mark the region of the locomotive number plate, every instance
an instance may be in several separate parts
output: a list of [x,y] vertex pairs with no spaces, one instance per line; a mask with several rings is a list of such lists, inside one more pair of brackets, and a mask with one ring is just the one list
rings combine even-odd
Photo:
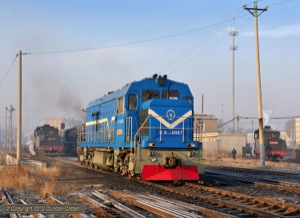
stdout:
[[183,130],[157,130],[157,133],[162,135],[165,136],[177,136],[181,135],[179,136],[183,135]]

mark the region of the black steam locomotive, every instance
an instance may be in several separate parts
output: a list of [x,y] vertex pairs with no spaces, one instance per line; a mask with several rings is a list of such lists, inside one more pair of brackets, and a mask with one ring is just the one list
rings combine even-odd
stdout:
[[[272,130],[270,126],[266,126],[263,130],[264,138],[264,144],[266,148],[266,153],[265,151],[266,159],[274,161],[282,159],[286,154],[287,147],[286,142],[286,141],[280,138],[280,132],[277,130]],[[259,130],[254,131],[254,137],[255,153],[258,157],[260,154],[259,135]]]
[[72,127],[74,128],[66,129],[64,132],[64,154],[68,156],[77,156],[77,150],[78,136],[78,132],[80,127]]
[[63,154],[64,149],[63,148],[63,140],[61,136],[60,137],[58,128],[53,127],[49,125],[45,124],[44,126],[37,127],[34,132],[34,141],[35,149],[38,154],[56,154],[58,155]]
[[58,128],[46,124],[43,126],[37,127],[34,132],[34,148],[37,153],[37,154],[56,155],[60,155],[77,156],[77,148],[78,132],[78,128],[80,127],[75,127],[64,130],[63,135],[58,133],[59,132]]

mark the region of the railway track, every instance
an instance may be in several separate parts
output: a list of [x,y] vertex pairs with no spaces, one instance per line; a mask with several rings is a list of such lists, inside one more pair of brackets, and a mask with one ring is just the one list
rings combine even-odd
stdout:
[[213,188],[205,187],[201,185],[190,183],[186,183],[182,186],[171,187],[169,184],[165,185],[157,184],[141,181],[144,185],[154,186],[163,190],[181,195],[193,199],[197,199],[202,201],[211,203],[215,209],[222,211],[222,209],[225,213],[232,214],[238,217],[251,217],[255,216],[260,217],[300,217],[300,206],[291,205],[259,198],[238,193],[231,192]]
[[[0,194],[3,204],[6,205],[0,212],[0,217],[36,218],[57,217],[87,218],[100,217],[113,218],[120,217],[124,218],[135,217],[140,218],[145,216],[140,215],[136,212],[125,206],[119,203],[114,202],[114,205],[106,205],[95,200],[85,195],[86,194],[78,193],[81,200],[80,205],[77,201],[76,204],[82,207],[94,207],[94,214],[90,213],[69,213],[65,211],[61,212],[53,211],[59,208],[63,208],[59,206],[59,205],[63,205],[70,208],[76,205],[71,202],[63,202],[57,198],[52,196],[48,196],[46,201],[42,204],[31,204],[22,199],[17,199],[13,200],[9,192],[8,191],[4,191]],[[12,213],[12,210],[19,210],[19,213]],[[114,201],[106,197],[102,197],[109,201]],[[101,197],[101,194],[96,192],[96,195]],[[44,214],[40,213],[40,211],[44,211]],[[14,203],[18,201],[18,204]],[[27,209],[26,204],[28,207]]]
[[228,172],[238,175],[242,175],[245,177],[260,177],[260,179],[264,178],[266,180],[271,180],[275,178],[283,182],[287,182],[299,184],[300,182],[300,173],[294,172],[275,171],[271,170],[261,169],[255,169],[243,168],[235,167],[219,166],[207,165],[205,171],[208,172],[212,171],[217,172]]
[[[60,157],[55,159],[56,162],[64,163],[64,165],[68,164],[82,168],[92,170],[107,176],[99,176],[99,182],[104,177],[117,179],[122,178],[116,187],[113,185],[104,191],[106,196],[118,199],[118,202],[123,201],[127,203],[131,209],[138,212],[137,208],[144,210],[140,215],[145,216],[146,211],[153,215],[162,216],[176,216],[176,214],[170,215],[166,209],[171,205],[166,206],[169,201],[173,206],[180,205],[181,209],[185,205],[188,211],[192,211],[192,214],[181,214],[176,217],[201,217],[251,217],[300,217],[300,207],[294,205],[257,197],[246,195],[224,190],[202,186],[198,184],[189,183],[179,186],[175,186],[169,183],[166,184],[154,183],[125,178],[117,175],[112,172],[99,170],[86,165],[82,165],[73,159],[69,160]],[[98,189],[93,189],[86,197],[82,197],[82,199],[94,198]],[[159,203],[155,204],[150,203],[159,200]],[[95,201],[99,202],[98,200],[92,199],[91,202]],[[171,211],[177,211],[176,207]]]
[[247,177],[243,174],[238,174],[229,172],[225,172],[212,169],[206,169],[205,171],[205,175],[207,175],[218,181],[226,181],[229,177],[232,182],[232,180],[244,183],[252,184],[252,185],[266,188],[278,190],[286,192],[289,192],[293,194],[300,194],[300,184],[298,183],[281,181],[273,179],[267,179],[261,174],[257,175],[251,174],[247,174]]

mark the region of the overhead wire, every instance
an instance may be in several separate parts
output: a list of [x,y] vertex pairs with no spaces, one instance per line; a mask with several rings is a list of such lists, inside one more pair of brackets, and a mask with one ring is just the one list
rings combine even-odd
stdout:
[[[171,67],[176,64],[192,52],[197,48],[203,43],[207,41],[212,34],[216,32],[230,22],[229,18],[233,16],[231,15],[221,22],[190,30],[182,32],[146,39],[129,42],[112,45],[107,45],[91,48],[78,49],[74,49],[54,51],[30,52],[22,53],[25,55],[39,55],[54,54],[63,53],[78,52],[82,52],[103,49],[117,47],[132,45],[133,44],[144,43],[152,41],[160,40],[178,36],[183,35],[202,30],[212,27],[217,26],[213,30],[199,40],[181,54],[161,68],[158,72],[160,72],[163,70],[167,70]],[[197,57],[204,53],[209,49],[225,38],[225,36],[211,45],[199,54],[195,56],[182,65],[171,72],[171,74],[175,72],[183,67],[189,63]],[[17,54],[16,56],[0,83],[1,85],[10,71],[17,57]],[[269,5],[272,6],[289,2],[294,0],[286,0],[282,1]],[[240,7],[234,11],[233,15],[237,12],[243,7]],[[241,17],[237,17],[241,12],[238,13],[236,20]],[[259,0],[262,1],[264,0]],[[254,3],[249,3],[252,4]]]
[[0,83],[0,87],[1,86],[3,82],[9,73],[12,67],[15,62],[15,61],[18,56],[18,54],[17,54],[10,65],[10,66],[2,79]]
[[[259,118],[257,117],[253,117],[239,116],[240,115],[236,116],[228,121],[218,124],[218,128],[221,128],[231,123],[235,120],[236,120],[240,121],[241,119],[246,120],[256,120]],[[283,119],[287,120],[287,119],[289,120],[297,118],[300,118],[300,116],[288,116],[286,117],[270,117],[269,120],[285,120]]]
[[[289,119],[300,118],[300,116],[289,116],[285,117],[270,117],[270,121],[272,119],[278,119],[276,120],[283,119]],[[236,116],[240,119],[258,119],[258,117],[252,117],[240,116]]]
[[[214,30],[207,35],[203,37],[195,43],[181,54],[174,58],[174,59],[164,66],[159,70],[160,72],[168,69],[175,63],[178,62],[178,61],[186,56],[198,47],[203,40],[205,40],[206,36],[207,36],[213,32]],[[219,23],[219,25],[225,22],[227,21],[223,21]]]
[[[192,46],[189,48],[183,53],[177,57],[172,61],[168,64],[168,69],[180,61],[201,45],[207,42],[211,36],[211,35],[216,33],[218,32],[228,24],[228,23],[232,21],[228,19],[233,15],[231,15],[228,17],[222,22],[220,22],[224,24],[214,29],[209,33],[203,37]],[[195,59],[206,52],[211,48],[227,37],[227,34],[220,38],[212,44],[206,48],[196,55],[191,58],[183,64],[178,67],[174,70],[169,73],[170,74],[172,74],[182,68]],[[238,19],[245,16],[239,16],[242,12],[241,10],[236,16],[238,17],[235,19]],[[239,7],[233,14],[237,13],[240,9]]]
[[294,0],[286,0],[284,1],[283,1],[275,3],[269,5],[269,7],[271,7],[275,5],[282,4],[292,1]]
[[143,43],[160,40],[170,38],[179,36],[203,30],[220,24],[220,21],[219,23],[211,24],[206,26],[177,33],[150,38],[149,39],[145,39],[129,42],[122,43],[118,44],[110,45],[106,45],[92,48],[74,49],[65,50],[55,51],[34,52],[28,52],[25,54],[32,55],[38,55],[55,54],[64,53],[79,52],[83,52],[88,51],[105,49],[110,48],[126,46],[136,44]]
[[[158,73],[169,69],[176,64],[182,60],[197,48],[209,39],[209,36],[216,32],[220,29],[224,27],[220,24],[227,24],[231,21],[228,20],[232,15],[230,15],[223,21],[219,23],[219,28],[214,29],[209,33],[195,43],[181,54],[176,57],[171,61],[158,70]],[[202,55],[208,51],[209,49],[213,47],[221,41],[227,37],[224,36],[205,49],[200,53],[196,55],[175,69],[168,73],[170,75],[181,69],[189,63],[201,55]],[[234,11],[233,16],[237,13],[235,20],[236,19],[243,17],[247,16],[245,15],[239,17],[239,15],[244,11],[240,9],[244,7],[240,7]],[[293,0],[286,0],[284,1],[279,2],[269,5],[272,6],[288,2]],[[253,5],[253,2],[249,2],[251,3],[246,3],[252,5]],[[246,19],[250,21],[250,18]],[[241,10],[240,12],[237,11]],[[243,22],[246,23],[247,21]],[[264,0],[259,0],[262,1]]]

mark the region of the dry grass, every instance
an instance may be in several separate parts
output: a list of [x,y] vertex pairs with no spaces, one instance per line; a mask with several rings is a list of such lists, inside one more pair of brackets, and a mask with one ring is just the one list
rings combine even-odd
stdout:
[[19,168],[15,167],[3,167],[0,171],[0,187],[18,191],[22,191],[31,194],[40,194],[44,196],[49,195],[62,195],[66,194],[70,191],[70,187],[68,187],[64,184],[57,181],[58,178],[70,175],[71,171],[70,173],[68,170],[57,167],[56,166],[41,170],[39,169],[23,166]]
[[0,150],[0,166],[3,165],[5,165],[6,159],[6,152],[5,152],[2,150]]

